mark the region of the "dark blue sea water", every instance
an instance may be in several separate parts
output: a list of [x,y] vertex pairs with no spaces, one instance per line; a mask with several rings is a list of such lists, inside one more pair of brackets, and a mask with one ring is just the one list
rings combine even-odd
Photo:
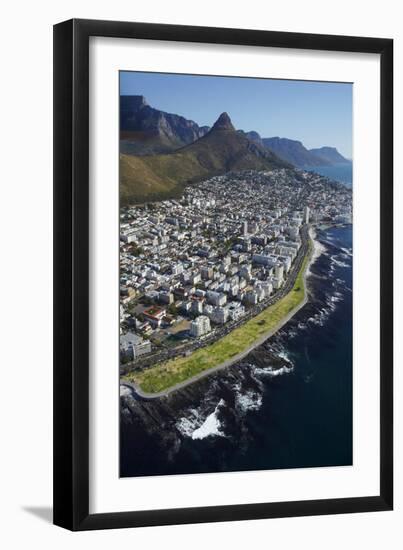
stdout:
[[[122,417],[121,430],[121,476],[128,476],[329,466],[352,465],[352,227],[348,226],[319,231],[318,236],[324,249],[311,267],[308,282],[310,297],[308,304],[280,331],[263,346],[259,364],[254,363],[249,355],[241,365],[235,365],[196,384],[186,393],[161,402],[141,403],[130,397]],[[288,359],[287,366],[274,369],[271,361],[272,353]]]
[[352,162],[347,164],[343,164],[332,166],[325,166],[305,167],[304,169],[309,171],[316,172],[322,175],[351,186],[352,182]]

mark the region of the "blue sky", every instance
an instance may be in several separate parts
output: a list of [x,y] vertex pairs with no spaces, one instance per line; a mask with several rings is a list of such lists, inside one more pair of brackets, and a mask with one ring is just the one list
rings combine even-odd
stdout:
[[218,77],[135,72],[120,72],[120,94],[125,95],[144,95],[151,106],[164,111],[181,115],[194,121],[201,125],[212,125],[222,111],[227,111],[235,127],[246,131],[255,130],[263,137],[279,136],[302,141],[308,149],[323,146],[334,146],[348,158],[352,158],[352,84],[344,83],[337,83],[229,77]]

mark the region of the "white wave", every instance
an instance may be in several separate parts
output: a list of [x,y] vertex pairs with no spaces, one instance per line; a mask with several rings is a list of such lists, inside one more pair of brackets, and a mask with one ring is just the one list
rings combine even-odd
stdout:
[[191,437],[193,433],[201,424],[200,415],[197,409],[190,409],[187,413],[188,416],[182,418],[176,423],[176,427],[183,436]]
[[209,436],[225,436],[221,429],[221,424],[217,417],[218,408],[226,403],[221,399],[215,408],[214,411],[203,420],[200,413],[197,409],[191,409],[187,412],[188,416],[182,418],[176,423],[176,427],[181,434],[187,437],[190,437],[194,440],[199,439],[203,439]]
[[209,415],[200,427],[193,432],[191,436],[193,440],[200,439],[200,440],[210,436],[224,436],[224,433],[220,430],[221,424],[217,417],[218,407],[224,405],[225,401],[221,399],[214,411],[214,412]]
[[131,395],[132,393],[131,389],[128,387],[124,385],[120,385],[120,396],[123,397],[127,397]]
[[242,412],[246,412],[250,410],[257,410],[261,407],[262,401],[262,395],[252,391],[248,391],[244,393],[238,393],[236,396],[236,405]]
[[343,301],[343,296],[340,292],[336,291],[333,295],[329,296],[327,300],[326,299],[326,303],[330,310],[333,311],[336,309],[336,304],[342,301]]
[[308,321],[314,324],[321,326],[323,326],[325,322],[329,316],[330,312],[330,308],[322,308],[318,313],[308,319]]
[[255,367],[254,372],[254,373],[258,375],[265,376],[275,377],[291,373],[292,372],[294,368],[293,366],[287,367],[288,366],[284,366],[282,367],[277,369],[272,367]]
[[290,354],[287,350],[283,349],[282,350],[277,352],[277,356],[287,361],[291,362],[291,358]]
[[329,310],[330,311],[332,312],[335,311],[336,307],[336,305],[332,300],[330,296],[330,299],[326,302]]
[[327,251],[327,249],[325,245],[319,241],[318,240],[314,240],[313,252],[312,257],[312,261],[314,261],[321,255]]
[[288,339],[292,339],[296,337],[298,333],[297,330],[296,330],[289,328],[287,333],[287,337]]
[[181,434],[188,437],[191,437],[193,432],[195,428],[194,424],[191,419],[190,419],[183,417],[176,423],[176,427]]
[[348,256],[352,257],[352,248],[347,248],[341,247],[341,250]]
[[[341,288],[346,291],[350,292],[353,290],[348,286],[347,286],[345,281],[343,279],[337,278],[336,278],[333,283],[333,287],[336,288]],[[343,296],[340,292],[336,292],[335,294],[336,296],[338,295]]]
[[328,250],[327,249],[323,244],[323,243],[317,240],[316,239],[316,233],[311,227],[310,233],[311,239],[312,237],[313,246],[313,250],[311,260],[306,271],[307,276],[311,275],[311,272],[310,268],[313,263],[324,253]]
[[334,260],[335,265],[339,266],[337,267],[341,267],[345,268],[349,267],[349,264],[346,263],[340,260]]
[[341,259],[347,261],[349,261],[351,257],[351,256],[345,253],[341,253],[340,256]]
[[341,261],[342,260],[338,259],[337,255],[333,255],[332,257],[331,255],[331,260],[332,264],[333,264],[339,267],[343,267],[345,268],[349,267],[349,264],[346,263]]
[[271,369],[269,373],[271,375],[269,376],[275,377],[280,376],[285,374],[289,374],[293,371],[294,367],[293,366],[287,367],[288,366],[284,366],[278,369]]

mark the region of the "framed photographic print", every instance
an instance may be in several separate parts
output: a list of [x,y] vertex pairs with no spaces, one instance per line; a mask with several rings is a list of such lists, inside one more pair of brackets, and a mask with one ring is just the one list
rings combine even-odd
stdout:
[[393,199],[392,102],[393,44],[391,39],[333,36],[73,19],[54,26],[54,523],[65,528],[79,530],[389,510],[393,507],[392,299]]

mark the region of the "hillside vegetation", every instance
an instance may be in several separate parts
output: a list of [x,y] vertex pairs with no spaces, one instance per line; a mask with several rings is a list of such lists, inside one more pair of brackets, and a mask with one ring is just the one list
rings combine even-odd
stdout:
[[150,200],[157,200],[171,196],[179,196],[185,184],[192,183],[211,176],[225,173],[229,171],[254,170],[264,170],[283,167],[291,167],[288,163],[279,159],[274,153],[264,149],[250,140],[246,136],[236,132],[227,114],[223,113],[210,131],[204,136],[193,143],[171,153],[165,154],[145,156],[133,156],[121,154],[120,159],[120,192],[122,205]]

